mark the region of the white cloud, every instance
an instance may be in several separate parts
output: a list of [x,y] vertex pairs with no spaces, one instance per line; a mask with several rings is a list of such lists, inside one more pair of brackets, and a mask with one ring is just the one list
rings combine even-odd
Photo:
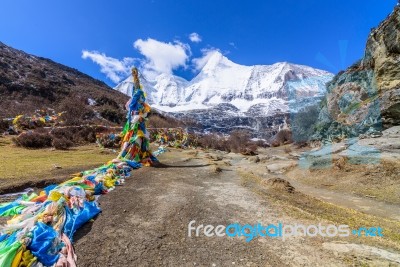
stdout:
[[190,41],[195,42],[193,43],[198,43],[202,41],[202,40],[201,36],[197,33],[194,32],[190,34],[189,37]]
[[205,48],[201,50],[203,55],[202,57],[193,59],[192,62],[194,66],[194,71],[197,71],[202,69],[208,61],[212,55],[213,55],[216,53],[220,53],[222,52],[218,49],[214,48]]
[[235,43],[234,42],[230,42],[229,45],[236,49],[238,49]]
[[134,46],[146,59],[142,62],[142,66],[147,77],[156,75],[161,73],[172,74],[172,70],[182,67],[187,68],[186,63],[189,58],[191,54],[190,46],[186,44],[176,41],[173,43],[168,42],[168,43],[161,42],[154,39],[149,38],[146,40],[139,39],[134,42]]
[[123,58],[123,60],[119,60],[111,57],[106,56],[106,54],[96,51],[92,51],[82,50],[82,59],[90,59],[101,67],[101,72],[105,74],[111,80],[115,83],[119,82],[129,74],[135,60],[135,59],[128,57]]

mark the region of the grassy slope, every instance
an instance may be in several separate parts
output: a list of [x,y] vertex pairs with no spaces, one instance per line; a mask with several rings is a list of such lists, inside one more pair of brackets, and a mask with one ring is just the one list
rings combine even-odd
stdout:
[[[279,189],[269,188],[262,183],[262,178],[251,173],[240,171],[242,185],[252,190],[263,197],[271,201],[270,204],[277,205],[277,207],[282,208],[287,212],[287,214],[294,218],[304,219],[324,223],[330,222],[337,225],[342,224],[346,224],[352,229],[357,229],[361,227],[367,227],[378,226],[382,228],[384,237],[362,237],[352,236],[347,237],[347,241],[357,243],[399,250],[400,248],[400,222],[371,215],[359,212],[354,210],[339,206],[311,197],[300,192],[289,193]],[[343,241],[336,237],[336,241]]]
[[[99,148],[96,144],[87,145],[73,148],[69,150],[64,151],[49,149],[28,149],[17,147],[13,144],[10,137],[0,138],[0,189],[6,187],[29,182],[34,182],[49,179],[58,179],[62,180],[67,178],[72,174],[81,171],[100,166],[113,158],[116,154],[110,152],[106,153]],[[59,169],[54,167],[54,165],[62,167]]]

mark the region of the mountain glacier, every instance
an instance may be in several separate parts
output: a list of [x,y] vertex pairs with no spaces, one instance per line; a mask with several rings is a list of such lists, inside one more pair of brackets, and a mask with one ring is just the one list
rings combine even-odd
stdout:
[[[310,67],[283,62],[270,65],[263,65],[247,66],[236,64],[216,50],[209,58],[207,62],[195,78],[189,81],[177,76],[168,74],[161,74],[151,81],[142,76],[141,82],[146,92],[149,103],[155,108],[178,117],[187,117],[198,120],[207,129],[220,129],[247,128],[254,130],[265,129],[262,124],[266,123],[264,119],[252,122],[255,118],[262,118],[277,116],[281,118],[275,125],[279,125],[284,118],[282,115],[294,112],[305,106],[319,101],[325,92],[325,84],[332,79],[333,74],[322,70],[315,69]],[[127,95],[131,94],[133,85],[131,76],[113,88]],[[225,119],[216,121],[211,118],[213,114]],[[227,118],[233,119],[232,123],[227,122]]]

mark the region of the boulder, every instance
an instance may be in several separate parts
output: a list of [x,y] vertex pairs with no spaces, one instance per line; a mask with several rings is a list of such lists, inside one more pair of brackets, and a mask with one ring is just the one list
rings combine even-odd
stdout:
[[281,162],[275,162],[267,165],[266,167],[269,172],[277,174],[281,174],[296,166],[298,162],[294,161],[283,161]]

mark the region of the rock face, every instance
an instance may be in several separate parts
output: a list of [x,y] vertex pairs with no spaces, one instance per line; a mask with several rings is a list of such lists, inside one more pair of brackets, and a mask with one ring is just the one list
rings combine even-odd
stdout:
[[400,126],[395,126],[383,131],[380,137],[368,137],[363,139],[355,138],[348,139],[339,143],[327,144],[318,149],[302,153],[299,162],[299,167],[306,169],[319,169],[330,168],[336,165],[337,161],[344,158],[348,162],[351,164],[378,164],[384,161],[400,161],[400,146],[399,142],[400,134]]
[[375,30],[371,34],[367,44],[366,55],[361,64],[366,67],[369,66],[373,67],[375,75],[377,89],[380,96],[380,101],[382,120],[385,127],[396,125],[400,125],[400,7],[398,6],[390,16]]
[[327,95],[319,116],[318,132],[316,136],[320,138],[329,136],[334,137],[340,136],[351,137],[357,136],[368,131],[380,131],[389,127],[400,124],[400,7],[396,7],[386,20],[385,20],[376,28],[371,31],[367,41],[364,57],[345,71],[338,74],[334,78],[327,86]]
[[220,104],[215,107],[207,109],[195,110],[183,112],[166,113],[165,115],[170,115],[177,119],[181,119],[189,121],[193,121],[197,123],[197,127],[193,130],[204,132],[218,132],[227,134],[235,130],[246,130],[251,132],[253,137],[262,138],[270,138],[276,134],[285,122],[289,120],[289,114],[284,112],[278,112],[275,114],[267,116],[263,113],[251,112],[252,111],[241,113],[235,106],[228,104]]

